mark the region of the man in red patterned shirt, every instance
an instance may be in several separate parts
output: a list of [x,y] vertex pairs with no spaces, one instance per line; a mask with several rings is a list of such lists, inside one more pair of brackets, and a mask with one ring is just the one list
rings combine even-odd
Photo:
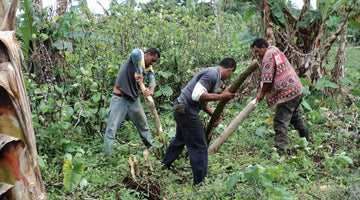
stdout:
[[276,147],[280,156],[285,154],[285,149],[289,142],[287,132],[290,122],[299,132],[300,137],[305,137],[308,142],[309,140],[309,132],[300,113],[300,105],[302,98],[302,85],[298,76],[285,56],[277,47],[269,45],[267,41],[263,38],[257,38],[251,46],[258,57],[262,57],[261,91],[257,95],[257,102],[260,102],[266,94],[266,99],[269,109],[275,108],[275,114],[273,122],[273,125],[275,133],[274,139]]

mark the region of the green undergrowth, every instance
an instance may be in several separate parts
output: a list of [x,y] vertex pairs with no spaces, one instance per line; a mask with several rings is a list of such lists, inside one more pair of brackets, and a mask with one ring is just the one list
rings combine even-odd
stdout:
[[[346,66],[347,78],[353,82],[348,85],[350,95],[325,95],[317,90],[313,90],[302,101],[302,114],[310,132],[310,143],[299,137],[297,132],[290,125],[288,134],[290,141],[287,151],[289,155],[279,157],[274,148],[272,121],[274,110],[268,110],[265,101],[260,102],[252,113],[237,128],[216,153],[208,155],[208,173],[205,183],[198,186],[193,186],[191,169],[186,149],[175,162],[172,169],[163,169],[160,163],[165,151],[155,134],[155,129],[149,111],[145,108],[156,148],[152,148],[146,161],[142,154],[144,147],[132,121],[127,118],[117,133],[117,139],[113,156],[105,159],[102,154],[103,130],[107,120],[105,115],[101,120],[84,121],[85,126],[76,126],[77,116],[67,109],[62,110],[62,116],[72,117],[73,125],[68,127],[66,117],[63,123],[51,122],[43,129],[41,114],[33,113],[39,152],[39,161],[48,199],[200,199],[341,199],[358,199],[360,195],[360,159],[359,121],[360,99],[358,93],[360,72],[355,63],[359,60],[352,48],[349,48]],[[215,130],[212,142],[220,135],[238,114],[255,96],[255,91],[253,96],[236,99],[227,105],[222,115],[225,119]],[[168,145],[175,134],[176,125],[171,112],[171,102],[164,102],[157,107],[161,108],[159,115]],[[129,158],[138,160],[140,173],[136,175],[136,181],[131,181]],[[76,105],[74,111],[87,118],[91,113],[77,111]],[[202,112],[201,117],[208,121],[209,117]],[[48,106],[41,111],[47,113]],[[215,109],[216,103],[210,103]],[[72,167],[63,167],[66,163]]]
[[[131,122],[126,121],[117,135],[120,141],[115,144],[115,151],[111,158],[103,159],[102,154],[102,139],[97,135],[74,138],[65,149],[66,153],[61,157],[50,158],[46,152],[40,152],[42,160],[42,172],[49,199],[145,199],[151,195],[145,192],[141,192],[126,188],[124,181],[129,175],[129,157],[138,159],[141,163],[140,168],[149,171],[137,181],[149,180],[159,186],[160,190],[159,198],[173,199],[285,199],[354,199],[360,195],[359,180],[359,166],[360,148],[359,133],[360,127],[355,123],[359,107],[353,107],[349,108],[341,104],[333,102],[333,97],[324,98],[320,94],[314,93],[306,98],[313,110],[304,110],[303,115],[311,133],[309,145],[304,139],[300,139],[297,132],[290,127],[289,132],[290,143],[288,147],[288,155],[281,157],[275,152],[273,138],[272,121],[273,111],[268,109],[262,101],[257,107],[221,147],[217,153],[209,155],[208,175],[205,184],[198,186],[192,186],[192,174],[186,150],[173,164],[174,169],[163,169],[160,164],[161,156],[155,156],[155,149],[150,149],[149,157],[146,162],[142,156],[143,146],[139,137]],[[69,157],[74,161],[84,163],[84,168],[82,176],[83,181],[71,191],[65,190],[61,183],[64,177],[62,166]],[[245,99],[228,105],[224,114],[226,118],[216,130],[213,140],[221,133],[247,103]],[[160,114],[168,143],[175,132],[175,124],[170,111]],[[325,100],[327,107],[320,106],[321,102]],[[160,155],[164,154],[165,149],[161,148]]]

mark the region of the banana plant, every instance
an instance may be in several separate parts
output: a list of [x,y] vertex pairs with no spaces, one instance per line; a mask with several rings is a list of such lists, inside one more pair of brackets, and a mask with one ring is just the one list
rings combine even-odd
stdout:
[[2,19],[0,33],[0,199],[46,199],[46,195],[37,159],[38,154],[36,149],[35,136],[31,115],[30,107],[24,84],[22,73],[20,68],[22,59],[22,54],[20,46],[16,39],[14,30],[16,10],[20,0],[13,0],[6,13],[4,3],[0,3],[0,19]]

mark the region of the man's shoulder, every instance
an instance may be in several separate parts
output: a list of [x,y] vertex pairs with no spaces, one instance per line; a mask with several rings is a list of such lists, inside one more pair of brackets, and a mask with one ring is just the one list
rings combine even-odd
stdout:
[[267,50],[268,53],[272,53],[272,54],[280,52],[280,50],[275,46],[269,46]]
[[272,59],[275,54],[280,53],[282,52],[276,47],[274,46],[269,46],[267,49],[263,58],[263,61],[266,60]]
[[208,67],[202,70],[205,74],[206,73],[216,74],[220,71],[218,67],[216,66],[214,67]]

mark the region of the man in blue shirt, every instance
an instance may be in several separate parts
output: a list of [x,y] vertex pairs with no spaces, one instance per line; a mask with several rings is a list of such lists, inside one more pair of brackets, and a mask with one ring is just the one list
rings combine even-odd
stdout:
[[160,57],[160,53],[159,49],[153,47],[144,52],[139,49],[135,49],[131,52],[131,56],[124,63],[119,73],[114,87],[109,110],[109,117],[104,139],[104,150],[106,155],[110,156],[112,152],[115,138],[115,134],[117,130],[121,125],[127,114],[128,114],[135,125],[144,144],[148,147],[152,146],[150,130],[146,118],[146,116],[138,98],[140,89],[139,83],[144,81],[146,78],[149,79],[149,88],[143,92],[143,96],[153,95],[154,93],[155,83],[154,72],[151,65],[156,62]]
[[[228,88],[220,94],[216,93],[219,87],[220,83],[230,77],[236,69],[236,63],[234,59],[230,58],[225,58],[215,67],[209,67],[204,69],[191,79],[191,81],[182,89],[181,94],[176,100],[173,109],[173,114],[177,124],[175,137],[171,142],[163,159],[162,163],[165,167],[169,168],[174,160],[180,155],[185,144],[190,156],[190,163],[192,168],[194,184],[198,184],[204,181],[207,173],[207,166],[208,158],[207,143],[205,137],[204,126],[199,116],[200,110],[203,110],[212,117],[214,111],[210,107],[207,102],[211,101],[228,100],[234,98],[237,94],[228,92]],[[215,124],[216,125],[220,124],[220,120]]]

